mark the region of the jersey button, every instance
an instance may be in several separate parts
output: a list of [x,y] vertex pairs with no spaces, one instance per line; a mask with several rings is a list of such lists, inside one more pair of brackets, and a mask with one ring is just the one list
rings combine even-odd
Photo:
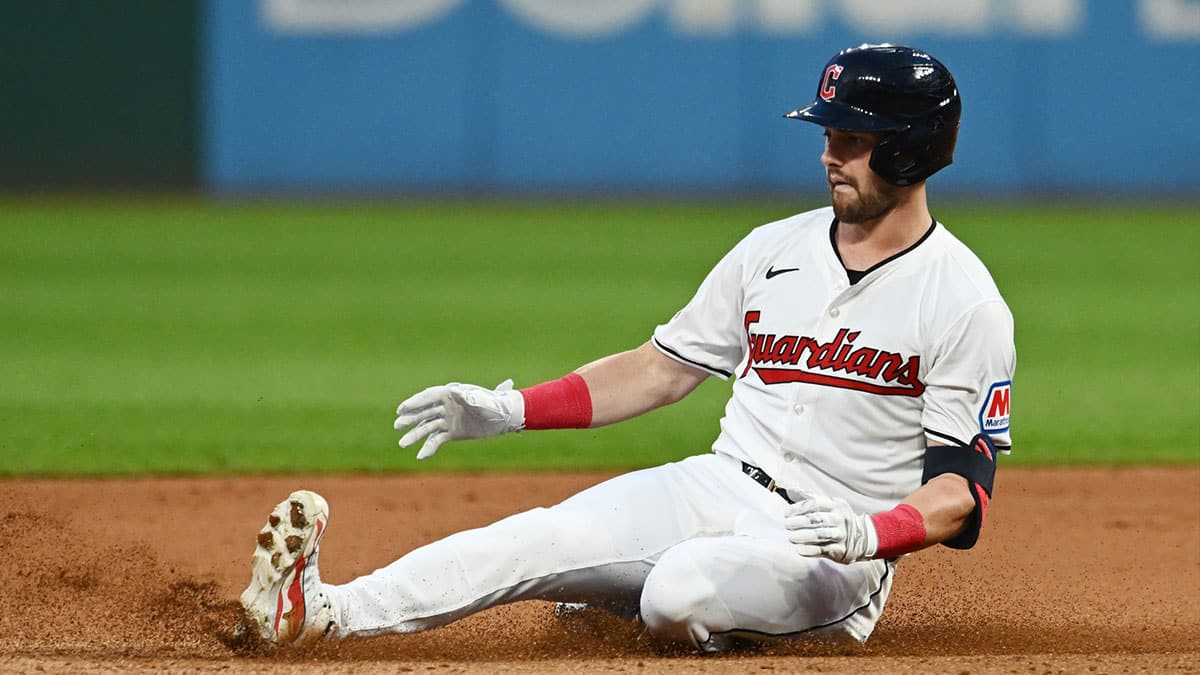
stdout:
[[791,453],[786,453],[784,456],[785,461],[789,463],[795,463],[797,460],[797,456]]
[[838,317],[840,313],[839,309],[835,307],[831,309],[829,313],[831,317]]
[[795,404],[794,406],[794,410],[796,414],[801,414],[805,411],[805,406],[802,404]]

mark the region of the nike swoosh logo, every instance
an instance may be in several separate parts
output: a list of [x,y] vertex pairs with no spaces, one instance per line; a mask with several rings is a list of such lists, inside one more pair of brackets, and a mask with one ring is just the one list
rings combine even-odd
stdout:
[[800,268],[787,268],[775,270],[772,265],[768,270],[765,275],[766,279],[770,279],[781,274],[789,272],[798,271]]

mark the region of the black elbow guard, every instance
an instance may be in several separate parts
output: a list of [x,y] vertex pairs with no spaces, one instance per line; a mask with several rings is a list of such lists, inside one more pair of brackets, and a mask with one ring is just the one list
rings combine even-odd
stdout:
[[927,448],[922,479],[922,485],[939,475],[950,473],[961,476],[967,480],[976,507],[968,518],[967,526],[960,534],[942,543],[947,547],[958,549],[968,549],[974,546],[978,539],[992,493],[996,468],[997,451],[990,437],[985,434],[978,434],[966,446],[931,446]]

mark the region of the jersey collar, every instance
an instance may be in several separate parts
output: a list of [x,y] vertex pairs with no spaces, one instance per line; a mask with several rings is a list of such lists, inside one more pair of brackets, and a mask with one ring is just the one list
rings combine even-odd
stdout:
[[[860,280],[870,275],[871,273],[913,251],[928,239],[936,229],[937,223],[936,219],[931,219],[930,226],[918,240],[907,248],[873,265],[858,276]],[[839,220],[836,216],[832,219],[829,229],[829,242],[832,250],[846,277],[848,282],[855,276],[845,265],[836,244],[836,233]]]

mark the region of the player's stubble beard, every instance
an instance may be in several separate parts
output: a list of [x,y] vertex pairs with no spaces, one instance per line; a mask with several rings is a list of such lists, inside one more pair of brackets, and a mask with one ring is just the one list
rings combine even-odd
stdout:
[[886,183],[872,175],[868,181],[872,185],[864,186],[858,181],[852,181],[849,177],[839,174],[837,178],[850,184],[853,189],[852,193],[840,192],[830,184],[830,199],[836,216],[840,222],[858,224],[870,222],[883,217],[895,209],[899,202],[899,189]]

